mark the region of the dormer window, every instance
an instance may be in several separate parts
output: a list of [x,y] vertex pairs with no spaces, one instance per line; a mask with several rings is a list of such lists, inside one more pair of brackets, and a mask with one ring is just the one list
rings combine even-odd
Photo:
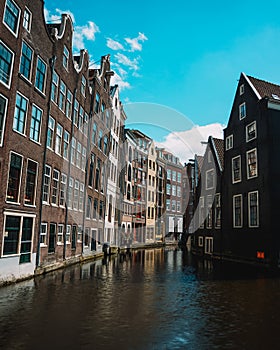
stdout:
[[250,124],[246,126],[246,142],[248,142],[256,138],[257,136],[256,123],[255,121]]
[[246,117],[246,104],[245,102],[239,105],[239,119],[241,120]]

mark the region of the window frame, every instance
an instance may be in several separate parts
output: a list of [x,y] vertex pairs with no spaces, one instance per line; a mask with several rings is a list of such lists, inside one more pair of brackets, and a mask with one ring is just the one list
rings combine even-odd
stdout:
[[[242,170],[241,159],[241,155],[236,155],[238,156],[232,157],[232,182],[233,184],[238,183],[242,181]],[[234,169],[234,165],[233,167],[234,161],[235,159],[239,159],[239,166],[240,164],[239,170],[239,174],[240,174],[238,179],[236,181],[234,175],[235,174]]]
[[[26,7],[25,8],[23,16],[23,27],[29,32],[31,31],[32,19],[32,12],[28,9],[30,8]],[[25,15],[26,15],[27,12],[29,16],[28,20],[27,20]],[[27,26],[26,24],[27,22]]]
[[[29,133],[29,139],[34,142],[40,144],[41,135],[42,121],[43,114],[43,110],[36,105],[37,104],[32,104],[31,113],[31,117]],[[36,119],[34,118],[33,113],[33,109],[36,109]],[[41,120],[37,119],[37,114],[38,110],[40,113],[40,119]],[[34,134],[35,136],[37,131],[38,133],[38,139],[35,139]],[[36,126],[39,122],[39,126],[38,131]],[[32,127],[33,121],[34,119],[34,127]]]
[[[247,174],[247,178],[248,180],[254,178],[258,177],[258,161],[257,152],[257,148],[253,148],[253,149],[247,151],[246,154],[246,162]],[[255,152],[255,163],[249,164],[249,154]],[[250,165],[253,165],[251,164],[255,164],[255,173],[254,175],[250,175]]]
[[[28,158],[27,161],[26,167],[26,171],[25,186],[24,205],[27,206],[35,207],[36,205],[36,198],[37,190],[38,172],[38,162],[37,162],[30,158]],[[33,202],[30,204],[26,203],[26,198],[27,186],[28,174],[30,174],[30,172],[28,172],[28,163],[29,161],[34,163],[35,165],[36,163],[36,168],[34,184],[33,193]]]
[[[23,78],[27,80],[29,82],[31,82],[32,72],[33,65],[34,51],[23,39],[21,47],[21,53],[19,67],[19,72]],[[31,58],[30,58],[25,54],[23,53],[23,49],[24,45],[30,50],[31,54]],[[25,75],[23,71],[22,73],[22,67],[26,68],[26,62],[30,63],[29,64],[28,71],[28,76]],[[24,63],[23,61],[24,59]]]
[[[233,228],[242,228],[243,226],[243,198],[242,194],[235,194],[237,195],[233,195]],[[240,198],[240,225],[237,225],[236,222],[236,210],[235,202],[236,198]]]
[[[205,182],[205,186],[206,190],[209,190],[214,189],[215,185],[215,173],[213,168],[210,169],[206,171]],[[211,178],[210,176],[211,173]],[[210,185],[209,183],[210,181]]]
[[[38,55],[37,58],[36,66],[35,83],[34,82],[35,89],[44,95],[45,95],[45,91],[47,78],[47,65],[46,63],[41,56]],[[40,69],[39,68],[39,62],[40,62],[45,66],[45,70],[44,72]],[[41,87],[41,83],[42,85],[42,90]],[[43,76],[43,80],[41,79]]]
[[225,147],[226,152],[227,151],[233,148],[233,134],[232,134],[226,137]]
[[[21,16],[21,10],[19,6],[12,0],[6,0],[5,5],[5,7],[3,15],[3,22],[4,24],[12,34],[16,37],[18,36],[19,25]],[[16,17],[17,24],[16,22],[16,27],[15,31],[11,28],[7,22],[5,21],[6,13],[8,6],[7,7],[8,2],[12,3],[15,8],[17,8],[18,12],[17,17],[14,16],[15,19]],[[12,12],[9,8],[10,14],[12,13]]]
[[[8,69],[8,74],[4,71],[5,75],[6,73],[8,77],[7,82],[1,78],[1,75],[3,75],[3,71],[0,75],[0,82],[9,89],[11,85],[11,81],[13,74],[12,75],[13,71],[14,61],[15,54],[1,39],[0,41],[0,45],[2,45],[5,51],[6,50],[11,56],[11,58],[10,62],[9,62],[5,60],[6,63],[8,63],[9,71]],[[1,55],[0,57],[1,59]]]
[[239,107],[239,119],[242,120],[247,116],[246,102],[244,102],[240,104]]
[[[13,120],[13,131],[14,131],[24,136],[26,136],[26,123],[27,119],[28,111],[29,100],[21,93],[17,91],[16,96],[14,113]],[[22,103],[23,99],[26,103],[26,108],[25,111],[22,107]],[[23,129],[21,132],[21,128],[19,128],[20,123],[24,124],[23,125]],[[17,104],[18,100],[18,96],[20,99],[20,105]],[[22,122],[21,117],[23,112],[24,118]],[[17,125],[15,127],[15,121]],[[16,116],[16,111],[17,113],[17,119]]]
[[[0,93],[0,99],[3,99],[4,103],[3,101],[4,106],[3,109],[3,113],[0,114],[0,147],[4,146],[3,145],[4,136],[5,132],[6,119],[7,113],[8,101],[10,100]],[[0,111],[1,113],[1,109]]]
[[[246,126],[246,142],[249,142],[257,138],[257,130],[256,121],[253,121],[253,122],[247,125]],[[254,126],[253,125],[255,126],[255,135],[251,138],[249,138],[249,134],[248,130],[250,126]]]
[[[259,191],[257,190],[253,191],[248,192],[248,227],[251,228],[255,228],[259,227]],[[250,199],[251,195],[253,195],[256,194],[257,203],[256,208],[256,224],[252,224],[251,221],[252,217],[251,216],[251,210],[252,206],[249,204],[251,204]]]
[[[7,179],[6,194],[6,198],[5,196],[6,203],[20,204],[21,185],[22,180],[23,164],[24,157],[21,155],[15,152],[11,151],[9,157],[9,169]],[[17,189],[17,196],[16,200],[12,200],[8,199],[9,180],[10,178],[11,164],[12,154],[13,154],[16,156],[21,158],[21,164],[20,168],[18,184]]]

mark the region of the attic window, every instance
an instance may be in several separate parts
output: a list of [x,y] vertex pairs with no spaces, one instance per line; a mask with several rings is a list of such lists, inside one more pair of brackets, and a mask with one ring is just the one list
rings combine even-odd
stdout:
[[280,100],[280,97],[276,94],[272,94],[272,97],[275,99]]
[[244,85],[243,83],[240,87],[240,94],[241,96],[244,92]]

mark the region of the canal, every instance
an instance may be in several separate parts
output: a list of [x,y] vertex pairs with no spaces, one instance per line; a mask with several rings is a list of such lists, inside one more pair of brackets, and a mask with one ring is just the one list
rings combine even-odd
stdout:
[[213,263],[206,261],[195,260],[188,252],[173,248],[134,251],[129,255],[121,255],[60,270],[37,278],[0,289],[0,349],[63,349],[192,349],[196,350],[227,349],[267,349],[278,348],[280,341],[280,277],[240,265]]

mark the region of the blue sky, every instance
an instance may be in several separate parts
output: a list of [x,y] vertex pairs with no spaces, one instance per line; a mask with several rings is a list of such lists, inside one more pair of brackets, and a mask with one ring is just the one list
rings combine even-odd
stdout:
[[[128,125],[142,125],[141,130],[164,144],[170,132],[181,132],[194,127],[208,127],[209,134],[221,136],[223,126],[227,123],[239,76],[242,71],[249,75],[276,83],[280,83],[280,26],[279,15],[280,3],[273,0],[266,4],[261,1],[244,1],[226,2],[218,1],[202,1],[198,2],[177,0],[170,2],[142,0],[138,2],[124,1],[94,1],[86,0],[79,2],[72,1],[45,0],[45,7],[48,12],[47,19],[53,19],[62,12],[70,12],[74,18],[76,51],[84,46],[88,51],[93,61],[99,60],[101,55],[111,54],[112,69],[117,73],[115,78],[121,88],[121,97],[128,115]],[[167,113],[167,124],[162,122],[165,118],[162,113],[163,105]],[[148,114],[149,104],[154,112]],[[148,126],[148,121],[156,127]]]

